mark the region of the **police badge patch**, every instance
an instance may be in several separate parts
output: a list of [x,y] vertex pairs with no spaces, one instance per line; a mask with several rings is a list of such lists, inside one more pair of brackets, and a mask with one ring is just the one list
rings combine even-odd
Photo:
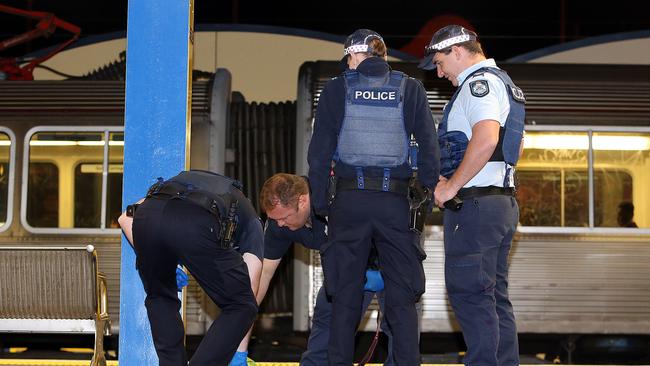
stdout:
[[470,81],[469,87],[472,95],[478,97],[482,97],[488,94],[489,92],[489,88],[487,80],[479,80],[471,82]]

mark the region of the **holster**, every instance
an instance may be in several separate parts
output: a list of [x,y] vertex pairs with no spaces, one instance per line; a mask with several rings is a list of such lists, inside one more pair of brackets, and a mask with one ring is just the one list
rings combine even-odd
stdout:
[[409,183],[408,202],[409,200],[409,228],[413,231],[420,235],[424,229],[426,218],[430,212],[430,198],[427,189],[423,187],[420,181],[416,179],[412,179]]

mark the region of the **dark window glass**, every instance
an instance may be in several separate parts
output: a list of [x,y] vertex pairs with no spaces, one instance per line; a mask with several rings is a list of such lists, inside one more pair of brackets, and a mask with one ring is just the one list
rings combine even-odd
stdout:
[[102,183],[102,165],[100,161],[96,163],[84,163],[77,166],[74,176],[74,228],[100,228],[100,222],[101,203]]
[[10,155],[11,141],[8,135],[4,133],[0,133],[0,227],[4,226],[7,220],[8,201],[9,191],[8,193],[9,181],[9,176],[10,168],[9,164],[11,156]]
[[34,227],[58,227],[59,223],[59,172],[57,167],[52,163],[30,163],[28,177],[28,188],[29,196],[26,215],[28,224]]
[[121,213],[122,199],[123,166],[124,148],[123,144],[124,138],[124,133],[120,132],[118,133],[111,133],[109,136],[109,171],[107,185],[107,194],[106,227],[111,228],[119,228],[117,220]]

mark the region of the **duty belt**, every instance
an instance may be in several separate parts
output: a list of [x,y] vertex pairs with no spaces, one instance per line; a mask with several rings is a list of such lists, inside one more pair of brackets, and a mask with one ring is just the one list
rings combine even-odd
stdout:
[[[391,192],[406,196],[408,194],[409,186],[409,180],[404,180],[390,179],[388,191]],[[340,176],[337,180],[336,187],[336,191],[347,190],[353,190],[360,189],[357,184],[357,179],[341,178]],[[364,177],[364,186],[363,190],[383,191],[383,178],[375,177],[377,178],[368,177]]]
[[505,187],[488,186],[484,187],[475,187],[463,188],[459,190],[457,195],[460,199],[464,199],[484,196],[491,195],[503,195],[514,196],[515,189],[510,187]]
[[221,224],[219,246],[225,249],[229,249],[233,247],[232,237],[237,226],[236,220],[230,216],[235,216],[238,202],[234,201],[234,207],[229,207],[228,217],[223,217],[219,210],[218,201],[201,192],[189,190],[181,184],[173,182],[164,182],[154,189],[148,196],[156,198],[167,199],[171,199],[178,198],[186,200],[207,210],[216,216]]
[[171,199],[176,197],[185,199],[209,211],[219,217],[221,216],[217,201],[202,193],[189,190],[182,185],[174,182],[164,182],[159,189],[151,194],[154,197]]

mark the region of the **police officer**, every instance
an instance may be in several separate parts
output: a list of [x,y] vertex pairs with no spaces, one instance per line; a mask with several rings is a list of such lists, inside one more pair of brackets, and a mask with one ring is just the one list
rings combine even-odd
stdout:
[[[345,41],[343,62],[350,68],[327,83],[320,96],[313,133],[308,152],[309,176],[313,194],[312,203],[318,215],[328,216],[330,240],[321,250],[327,293],[332,296],[332,313],[329,352],[329,365],[351,365],[353,361],[355,332],[359,324],[358,311],[361,305],[365,271],[371,247],[374,241],[385,285],[385,318],[394,336],[393,348],[396,365],[420,365],[416,301],[424,291],[424,276],[422,268],[424,253],[417,243],[416,233],[409,229],[408,181],[412,174],[407,158],[409,136],[414,135],[419,145],[419,178],[426,187],[433,188],[438,180],[439,155],[434,124],[424,88],[420,82],[390,68],[387,62],[387,49],[382,37],[372,30],[358,29]],[[336,184],[328,192],[328,184],[335,180]],[[331,194],[335,190],[335,196],[330,207]]]
[[[273,276],[287,250],[294,243],[300,243],[308,248],[318,250],[327,240],[326,223],[323,218],[316,216],[311,204],[308,179],[292,174],[278,173],[267,179],[262,188],[260,195],[260,203],[262,210],[266,212],[268,217],[264,234],[264,256],[262,272],[257,298],[259,304],[263,300]],[[300,366],[320,366],[328,364],[327,349],[330,331],[331,303],[322,287],[317,296],[312,323],[312,327],[306,351],[302,356],[300,362]],[[363,305],[357,317],[362,318],[376,292],[383,312],[384,305],[382,289],[384,285],[378,270],[368,270],[363,297]],[[385,365],[394,365],[391,352],[392,336],[382,321],[382,329],[389,338],[389,353]]]
[[468,350],[464,360],[465,365],[519,365],[517,333],[512,305],[508,298],[508,256],[518,220],[518,206],[514,196],[513,169],[520,155],[524,120],[524,95],[503,70],[498,68],[493,59],[486,59],[476,34],[458,25],[449,25],[437,31],[426,49],[426,56],[419,65],[428,71],[435,68],[439,77],[448,79],[457,89],[446,107],[438,131],[442,158],[441,177],[434,194],[436,203],[441,207],[454,198],[462,200],[462,206],[458,205],[444,211],[445,277],[448,296],[461,327]]
[[154,345],[161,365],[187,365],[187,359],[183,342],[183,326],[179,311],[181,304],[178,298],[175,270],[178,264],[186,266],[203,290],[221,308],[221,314],[212,324],[190,361],[189,365],[228,365],[240,341],[252,324],[258,310],[255,295],[260,279],[263,238],[261,223],[253,207],[241,191],[239,183],[229,178],[210,172],[193,170],[182,172],[168,181],[160,181],[150,188],[146,198],[139,205],[132,205],[119,217],[119,222],[128,240],[134,245],[137,268],[146,293],[145,305],[151,326]]

